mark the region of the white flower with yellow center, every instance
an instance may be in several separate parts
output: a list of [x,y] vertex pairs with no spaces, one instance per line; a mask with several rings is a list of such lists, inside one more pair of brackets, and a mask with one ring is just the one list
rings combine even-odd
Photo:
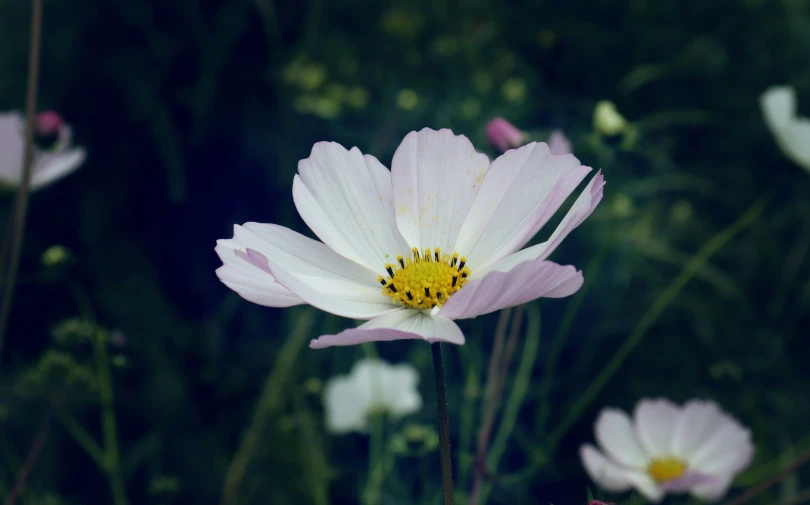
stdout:
[[448,130],[424,129],[407,135],[393,156],[391,172],[374,157],[330,142],[316,143],[309,158],[300,161],[293,185],[293,199],[300,215],[322,242],[315,241],[279,225],[252,223],[234,227],[234,238],[218,241],[216,250],[224,264],[216,272],[222,281],[246,299],[265,306],[284,307],[306,303],[343,317],[370,320],[358,327],[311,341],[313,348],[412,338],[463,345],[465,338],[453,319],[470,318],[544,297],[566,297],[576,292],[583,283],[582,271],[545,260],[565,237],[589,216],[602,198],[604,177],[596,174],[547,241],[521,250],[591,171],[570,154],[552,156],[546,143],[533,143],[505,153],[490,164],[486,155],[476,152],[469,140]]
[[393,365],[380,360],[362,359],[354,365],[349,375],[340,375],[332,378],[326,383],[323,395],[326,418],[326,426],[329,431],[335,434],[366,430],[369,416],[375,412],[387,414],[393,418],[399,418],[419,411],[422,406],[422,399],[417,388],[419,376],[415,368],[407,364]]
[[777,86],[768,89],[761,95],[760,102],[766,123],[784,154],[794,162],[810,172],[810,118],[798,116],[795,90],[789,86]]
[[620,492],[634,488],[650,501],[657,502],[667,493],[690,493],[699,500],[716,501],[725,495],[734,477],[750,464],[754,451],[750,431],[720,409],[716,403],[710,401],[692,400],[680,407],[665,399],[644,399],[637,404],[632,419],[622,411],[614,409],[603,409],[595,425],[596,438],[601,450],[589,444],[583,445],[580,452],[584,466],[591,479],[607,491]]

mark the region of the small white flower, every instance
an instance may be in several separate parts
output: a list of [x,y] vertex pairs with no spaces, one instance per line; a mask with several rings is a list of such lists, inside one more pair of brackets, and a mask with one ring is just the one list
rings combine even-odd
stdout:
[[637,404],[632,419],[622,411],[615,409],[603,409],[595,425],[596,438],[601,450],[589,444],[583,445],[579,452],[589,477],[607,491],[620,492],[634,488],[650,501],[659,502],[666,493],[691,493],[695,498],[705,501],[716,501],[725,495],[735,476],[750,464],[754,451],[750,431],[723,411],[712,401],[692,400],[680,407],[665,399],[643,399]]
[[216,250],[224,264],[216,271],[221,281],[249,301],[270,307],[285,307],[306,303],[342,317],[370,320],[363,325],[311,341],[312,348],[406,339],[464,344],[464,336],[453,320],[471,318],[543,297],[561,298],[575,293],[583,283],[582,271],[546,260],[564,238],[593,212],[603,196],[604,176],[595,175],[545,242],[524,248],[591,171],[570,154],[554,156],[545,143],[531,143],[503,154],[491,163],[485,154],[478,153],[466,137],[427,128],[407,135],[394,154],[391,171],[372,156],[328,142],[316,143],[309,158],[300,161],[291,192],[300,215],[322,243],[278,225],[253,223],[234,227],[234,239],[218,240]]
[[774,136],[780,148],[786,156],[806,170],[810,171],[810,119],[803,117],[797,117],[797,109],[795,91],[791,86],[770,87],[759,99],[766,123]]
[[352,431],[362,431],[366,429],[369,415],[376,412],[385,413],[394,418],[399,418],[419,411],[422,406],[422,399],[417,389],[418,379],[417,371],[411,366],[407,364],[394,365],[378,360],[363,359],[355,364],[349,375],[332,377],[326,384],[323,395],[326,413],[326,428],[333,433],[346,433]]
[[[54,120],[57,116],[52,111],[40,114],[37,128],[46,127],[56,129],[42,133],[53,134],[55,142],[48,150],[35,146],[30,186],[31,190],[39,189],[69,174],[81,165],[85,158],[84,149],[71,147],[72,133],[70,127]],[[25,121],[22,115],[16,112],[0,113],[0,185],[17,186],[21,180],[24,160],[24,129]]]

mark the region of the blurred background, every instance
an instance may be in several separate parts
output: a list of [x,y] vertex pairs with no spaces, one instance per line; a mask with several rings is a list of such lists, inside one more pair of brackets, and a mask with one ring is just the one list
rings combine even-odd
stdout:
[[[582,163],[604,170],[607,184],[601,206],[550,258],[585,269],[586,286],[574,298],[535,301],[521,311],[516,350],[495,419],[485,481],[487,503],[583,504],[588,485],[599,498],[642,503],[634,494],[604,495],[588,479],[577,454],[580,444],[593,441],[593,420],[605,405],[630,410],[642,397],[712,398],[754,432],[755,461],[736,481],[732,494],[753,486],[810,448],[810,260],[810,174],[784,157],[763,121],[758,98],[771,85],[794,85],[801,114],[810,115],[810,4],[804,0],[714,0],[699,2],[593,0],[570,2],[279,0],[174,0],[158,2],[45,0],[38,107],[62,114],[88,158],[78,171],[31,195],[18,279],[0,366],[0,496],[9,496],[24,468],[27,476],[18,504],[439,504],[441,494],[429,346],[416,340],[314,351],[306,346],[311,338],[348,327],[353,323],[306,307],[273,310],[244,301],[216,278],[215,240],[232,237],[232,225],[249,221],[278,223],[309,234],[291,202],[291,180],[315,141],[329,140],[373,154],[386,165],[405,133],[423,127],[452,128],[494,159],[484,128],[491,118],[502,115],[534,140],[545,141],[553,128],[565,131]],[[324,426],[323,384],[365,356],[415,366],[425,407],[409,416],[375,422],[376,433],[331,434]],[[445,348],[458,502],[465,503],[476,474],[473,462],[483,418],[481,400],[499,314],[461,322],[468,344]],[[0,0],[0,111],[24,110],[31,7],[25,0]],[[810,468],[795,471],[755,500],[763,504],[792,500],[810,486]],[[610,100],[626,121],[616,132],[594,127],[594,108],[599,100]],[[15,195],[8,187],[0,202],[0,222],[7,223]],[[371,465],[388,464],[384,477],[374,482]],[[545,240],[563,212],[535,240]]]

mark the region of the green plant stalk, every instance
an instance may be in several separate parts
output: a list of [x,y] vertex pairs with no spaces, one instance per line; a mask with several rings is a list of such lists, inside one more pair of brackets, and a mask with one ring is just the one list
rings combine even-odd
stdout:
[[101,408],[101,422],[102,426],[105,467],[110,486],[114,505],[128,505],[125,487],[121,470],[119,449],[116,424],[114,398],[114,392],[109,358],[107,352],[107,342],[105,334],[98,332],[93,339],[93,344],[97,370]]
[[557,363],[564,347],[565,342],[570,332],[583,301],[598,275],[602,262],[606,255],[608,248],[607,244],[613,241],[608,241],[598,252],[585,269],[587,274],[583,285],[567,306],[557,331],[551,344],[547,357],[544,371],[538,387],[539,394],[537,419],[535,425],[537,434],[544,434],[550,410],[550,402],[551,386],[555,376]]
[[0,275],[4,282],[0,286],[2,290],[2,302],[0,306],[0,357],[2,357],[2,350],[12,304],[17,272],[19,265],[23,239],[24,235],[30,185],[33,170],[34,148],[33,143],[37,98],[42,26],[42,16],[43,4],[42,0],[32,0],[31,34],[29,56],[26,102],[26,118],[22,174],[15,201],[13,216],[13,226],[5,232],[10,234],[9,244],[11,248],[9,264],[0,264]]
[[[514,430],[521,407],[531,386],[531,377],[538,354],[541,336],[541,326],[539,309],[535,306],[526,305],[527,319],[527,335],[517,373],[506,404],[503,415],[490,450],[486,460],[486,467],[493,472],[497,472],[498,465],[506,450],[508,441]],[[482,505],[486,504],[492,485],[486,481],[482,486],[478,503]]]
[[236,505],[238,497],[239,488],[255,451],[260,447],[265,428],[272,416],[279,407],[283,398],[284,386],[295,365],[297,356],[306,343],[315,319],[314,315],[308,311],[302,312],[292,335],[283,346],[266,380],[250,424],[244,431],[241,442],[226,472],[220,505]]
[[437,401],[437,416],[439,433],[443,498],[444,505],[453,505],[453,491],[452,460],[449,436],[449,420],[447,403],[446,386],[441,348],[441,344],[437,342],[431,345],[436,393]]
[[380,414],[374,414],[370,416],[370,437],[368,463],[368,480],[363,495],[363,502],[367,505],[377,505],[379,502],[383,480],[381,473],[382,471],[384,444],[384,417]]
[[473,363],[470,361],[465,368],[468,370],[464,392],[464,400],[461,411],[461,427],[459,437],[459,462],[458,481],[461,486],[466,486],[467,482],[474,458],[470,448],[474,423],[476,401],[480,387],[478,373]]
[[756,221],[763,212],[770,199],[770,194],[758,199],[746,212],[730,225],[716,234],[700,249],[642,317],[631,334],[601,370],[596,378],[574,403],[549,437],[546,452],[550,456],[565,435],[577,421],[584,411],[609,381],[659,318],[680,292],[708,260],[736,236]]
[[57,409],[55,414],[66,430],[76,441],[79,445],[94,461],[102,472],[107,472],[107,465],[105,453],[95,440],[73,416],[68,411],[61,409]]

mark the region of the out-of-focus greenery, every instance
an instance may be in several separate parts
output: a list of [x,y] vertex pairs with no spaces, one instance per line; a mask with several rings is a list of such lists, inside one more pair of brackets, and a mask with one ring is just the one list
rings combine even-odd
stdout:
[[[225,0],[46,0],[39,104],[64,114],[90,155],[83,169],[32,197],[18,287],[0,373],[0,497],[10,491],[35,439],[45,438],[19,504],[110,504],[110,453],[118,452],[120,481],[131,504],[218,503],[230,462],[239,460],[238,504],[439,503],[440,492],[429,346],[412,341],[314,351],[305,347],[308,339],[352,324],[310,308],[270,309],[244,302],[216,279],[215,239],[231,237],[233,223],[272,222],[306,230],[292,203],[290,182],[315,141],[333,140],[375,155],[386,164],[405,133],[425,126],[452,128],[488,151],[483,125],[500,114],[542,141],[556,127],[571,137],[577,157],[606,174],[605,199],[595,214],[571,235],[551,259],[585,268],[587,288],[573,298],[530,303],[494,430],[486,485],[490,503],[583,503],[589,484],[578,457],[579,444],[593,440],[592,422],[606,404],[629,410],[641,396],[711,397],[754,431],[756,459],[732,492],[753,486],[810,445],[810,318],[810,175],[782,157],[761,118],[757,96],[771,84],[794,84],[805,116],[810,112],[810,5],[805,0],[710,0],[699,2],[596,0],[568,2],[420,1],[405,2]],[[409,361],[421,371],[425,409],[399,422],[380,424],[383,447],[371,448],[366,434],[331,436],[324,431],[320,384],[372,350],[391,362]],[[461,322],[468,344],[445,348],[458,502],[470,491],[486,369],[498,315]],[[0,110],[24,108],[30,8],[25,0],[0,0]],[[592,112],[599,100],[610,100],[629,123],[621,135],[607,140],[593,132]],[[756,499],[763,504],[791,498],[810,485],[810,472],[804,468]],[[731,238],[722,232],[764,197],[765,209]],[[597,390],[592,384],[622,346],[632,352]],[[106,438],[110,416],[116,421],[114,451]],[[5,195],[0,222],[6,223],[12,197]],[[380,466],[369,474],[369,449]],[[537,237],[544,241],[560,216]]]

